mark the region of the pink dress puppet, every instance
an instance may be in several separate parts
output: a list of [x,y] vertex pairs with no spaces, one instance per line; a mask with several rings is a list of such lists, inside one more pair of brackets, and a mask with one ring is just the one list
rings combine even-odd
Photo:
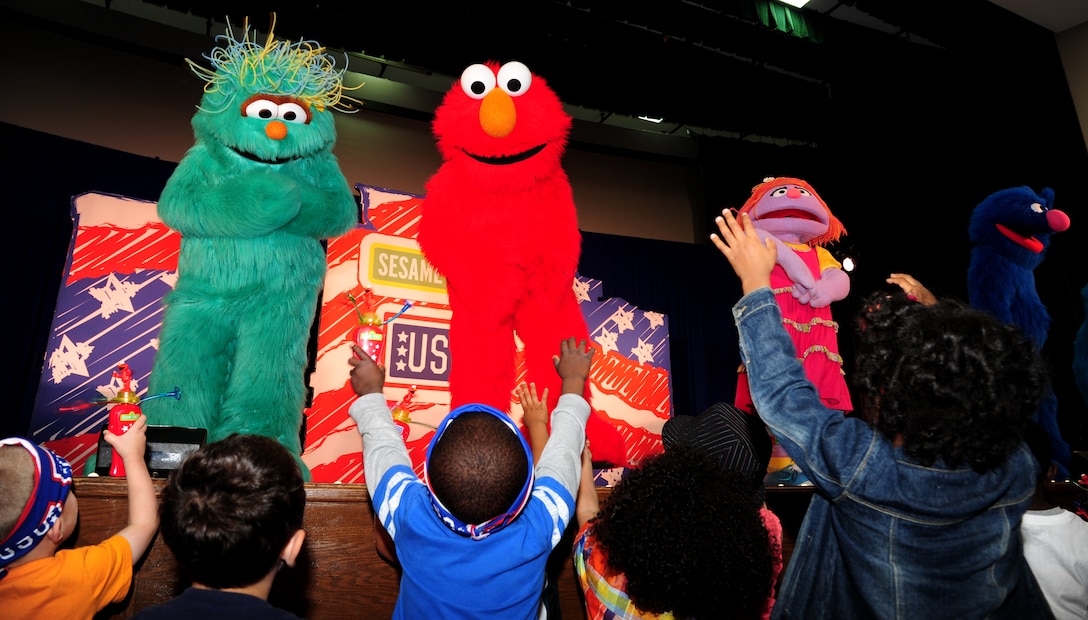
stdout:
[[[791,336],[808,378],[815,386],[823,403],[828,407],[848,413],[853,410],[838,348],[838,323],[833,320],[830,304],[845,298],[849,292],[850,282],[841,265],[823,246],[840,238],[847,232],[809,183],[798,178],[776,177],[757,185],[739,213],[748,213],[761,236],[775,240],[778,249],[776,265],[771,275],[771,285],[782,310],[784,325]],[[754,414],[744,366],[739,373],[735,405]]]
[[[433,128],[443,163],[426,185],[417,239],[424,256],[446,279],[452,315],[449,335],[451,408],[468,403],[482,403],[510,412],[516,377],[515,334],[523,342],[526,380],[549,390],[549,406],[554,406],[562,390],[552,361],[564,339],[572,337],[589,342],[588,330],[573,289],[582,244],[572,190],[561,162],[572,121],[549,86],[520,62],[470,65],[447,93],[435,114]],[[594,458],[621,466],[627,464],[624,441],[617,427],[596,410],[587,423],[587,437],[592,442]]]

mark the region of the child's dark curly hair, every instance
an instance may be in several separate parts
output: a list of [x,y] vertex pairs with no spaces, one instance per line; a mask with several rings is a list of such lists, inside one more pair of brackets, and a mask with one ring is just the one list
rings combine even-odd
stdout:
[[890,294],[882,292],[869,295],[861,308],[856,335],[856,368],[851,376],[866,419],[889,440],[901,439],[905,453],[926,467],[939,460],[949,467],[968,466],[981,474],[998,466],[1020,445],[1025,424],[1036,413],[1048,380],[1036,348],[1017,328],[958,301],[947,299],[930,306],[917,303],[900,292]]
[[724,472],[709,457],[686,446],[679,446],[646,459],[638,468],[631,469],[607,498],[592,525],[599,545],[607,554],[607,565],[627,576],[626,592],[633,604],[644,612],[659,613],[671,611],[676,618],[758,618],[768,598],[772,584],[772,554],[769,539],[758,510],[752,503],[750,485],[738,473]]

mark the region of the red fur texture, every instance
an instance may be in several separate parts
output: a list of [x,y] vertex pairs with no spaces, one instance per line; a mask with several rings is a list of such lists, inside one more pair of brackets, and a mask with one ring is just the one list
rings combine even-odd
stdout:
[[[523,71],[520,83],[492,83],[485,96],[474,98],[459,80],[446,95],[436,114],[433,127],[444,162],[427,183],[417,240],[426,258],[446,279],[453,318],[450,327],[451,372],[449,378],[451,408],[475,401],[509,412],[516,374],[514,332],[523,341],[527,380],[549,391],[549,405],[554,405],[562,389],[552,361],[562,339],[572,337],[589,341],[588,330],[572,288],[580,253],[581,240],[571,186],[560,164],[571,122],[557,96],[542,79]],[[618,466],[626,464],[625,445],[617,428],[595,411],[586,427],[595,461],[606,461]],[[495,128],[488,110],[502,109],[505,119],[516,118],[513,127]],[[476,77],[484,66],[500,77],[506,73],[495,63],[474,66]],[[519,63],[507,63],[514,69],[523,68]]]

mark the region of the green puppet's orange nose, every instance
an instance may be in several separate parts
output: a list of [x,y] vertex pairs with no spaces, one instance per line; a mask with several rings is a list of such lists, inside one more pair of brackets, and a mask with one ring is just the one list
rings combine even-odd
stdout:
[[481,126],[488,135],[495,138],[504,138],[512,132],[516,123],[516,109],[512,99],[506,92],[499,88],[494,88],[482,100],[479,114]]
[[266,125],[265,132],[268,137],[274,140],[281,140],[285,138],[288,132],[286,124],[280,121],[276,120],[270,122]]

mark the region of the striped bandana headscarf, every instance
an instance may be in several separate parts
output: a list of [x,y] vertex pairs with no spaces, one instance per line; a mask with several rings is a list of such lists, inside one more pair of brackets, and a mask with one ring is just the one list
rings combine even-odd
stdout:
[[72,469],[67,460],[23,437],[12,437],[0,440],[0,445],[18,445],[26,449],[34,460],[36,473],[34,488],[13,529],[0,543],[0,579],[7,573],[6,567],[31,551],[45,536],[60,516],[72,485]]
[[[532,450],[516,425],[506,414],[493,407],[477,403],[462,405],[451,411],[438,427],[427,449],[424,467],[424,478],[430,491],[433,508],[445,524],[456,532],[476,540],[481,540],[491,533],[504,527],[515,519],[525,507],[531,494],[535,478]],[[473,411],[486,412],[502,420],[519,439],[528,459],[528,476],[517,498],[506,512],[480,524],[465,523],[452,514],[438,499],[430,483],[427,466],[433,449],[451,422],[462,414]]]

